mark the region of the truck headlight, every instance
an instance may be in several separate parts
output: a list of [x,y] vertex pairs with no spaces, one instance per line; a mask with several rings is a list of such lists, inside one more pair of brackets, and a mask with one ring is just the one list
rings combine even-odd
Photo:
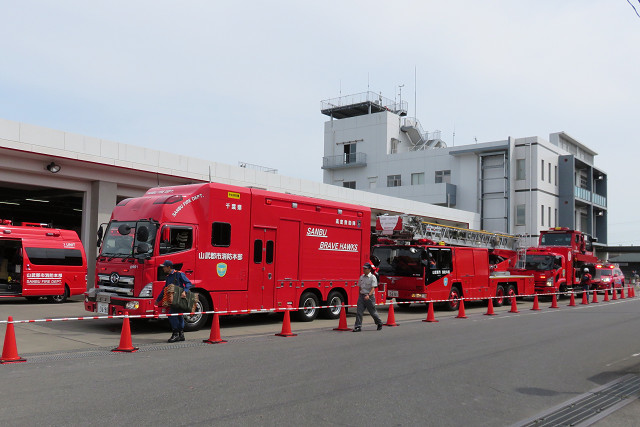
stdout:
[[126,303],[125,308],[129,310],[134,310],[139,308],[139,302],[137,301],[130,301]]
[[602,280],[603,282],[607,283],[611,281],[611,278],[607,277],[603,277]]
[[140,298],[148,298],[152,297],[153,283],[151,282],[144,286],[139,295]]
[[547,280],[545,285],[550,287],[554,285],[553,279],[552,277],[548,279]]

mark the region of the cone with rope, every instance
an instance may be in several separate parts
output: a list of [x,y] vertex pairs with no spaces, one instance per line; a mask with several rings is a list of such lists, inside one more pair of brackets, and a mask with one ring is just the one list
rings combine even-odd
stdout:
[[516,299],[515,295],[511,297],[511,308],[509,312],[512,313],[519,313],[517,306]]
[[616,300],[618,299],[617,296],[617,291],[614,284],[613,286],[612,284],[612,300]]
[[138,351],[138,347],[133,347],[132,342],[129,319],[128,314],[124,316],[122,329],[120,343],[118,347],[111,350],[113,352],[125,352],[130,353]]
[[488,301],[488,303],[487,312],[483,314],[485,315],[496,315],[496,313],[494,311],[493,298],[489,298]]
[[338,331],[352,331],[352,328],[349,328],[347,324],[346,314],[346,310],[344,306],[344,304],[342,304],[340,314],[338,327],[333,329],[333,330]]
[[582,295],[582,299],[581,303],[582,305],[586,305],[589,304],[588,298],[587,295],[587,291],[585,290],[584,289]]
[[13,320],[12,316],[9,316],[6,330],[2,355],[0,358],[0,364],[17,363],[26,362],[26,360],[18,355]]
[[290,314],[289,312],[292,306],[288,305],[284,313],[283,324],[282,328],[281,333],[274,334],[277,336],[288,337],[298,336],[297,335],[297,334],[292,333],[290,319]]
[[604,302],[608,302],[609,300],[609,290],[607,289],[605,289],[604,294]]
[[623,284],[620,289],[620,299],[624,299],[626,298],[625,295],[624,284]]
[[559,308],[558,304],[557,303],[557,295],[554,293],[552,296],[552,306],[551,304],[550,308]]
[[572,292],[570,294],[570,304],[569,302],[568,306],[576,306],[575,299],[575,294],[576,293]]
[[457,316],[455,317],[458,318],[467,318],[465,311],[464,303],[464,299],[460,297],[459,302],[459,311]]
[[387,321],[385,324],[385,326],[395,327],[399,325],[395,322],[394,304],[392,302],[389,306],[388,316]]
[[212,323],[212,326],[209,339],[202,341],[205,343],[212,344],[227,343],[227,340],[222,340],[221,335],[219,323],[219,314],[216,312],[214,312]]
[[535,294],[534,296],[533,307],[532,306],[531,310],[540,310],[539,305],[538,294]]
[[439,321],[435,319],[434,312],[433,301],[430,301],[429,300],[427,318],[422,322],[437,322]]
[[599,303],[597,295],[597,290],[595,289],[594,288],[593,293],[592,299],[591,303]]

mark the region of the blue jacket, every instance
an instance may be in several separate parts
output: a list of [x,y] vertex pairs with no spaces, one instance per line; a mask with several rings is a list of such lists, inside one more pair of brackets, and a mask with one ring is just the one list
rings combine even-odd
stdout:
[[185,290],[189,290],[193,285],[189,280],[184,273],[175,270],[166,277],[166,282],[162,292],[161,292],[156,300],[157,302],[161,301],[164,294],[164,288],[168,285],[173,284],[178,285],[185,289]]

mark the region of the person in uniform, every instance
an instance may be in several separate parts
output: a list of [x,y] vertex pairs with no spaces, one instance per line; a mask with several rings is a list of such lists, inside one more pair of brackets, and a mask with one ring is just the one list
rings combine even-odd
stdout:
[[357,303],[356,321],[353,332],[360,332],[365,308],[366,308],[374,320],[377,326],[377,330],[381,330],[383,325],[382,321],[377,312],[375,305],[375,291],[378,285],[377,280],[374,274],[372,274],[372,266],[369,262],[363,265],[363,273],[360,277],[358,282],[359,290],[359,295]]

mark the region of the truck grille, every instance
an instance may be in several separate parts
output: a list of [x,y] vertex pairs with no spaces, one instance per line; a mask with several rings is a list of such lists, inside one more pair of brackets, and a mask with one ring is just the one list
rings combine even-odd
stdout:
[[109,275],[105,274],[98,274],[98,285],[101,291],[107,291],[116,293],[123,296],[133,296],[134,292],[134,276],[121,276],[115,272]]

